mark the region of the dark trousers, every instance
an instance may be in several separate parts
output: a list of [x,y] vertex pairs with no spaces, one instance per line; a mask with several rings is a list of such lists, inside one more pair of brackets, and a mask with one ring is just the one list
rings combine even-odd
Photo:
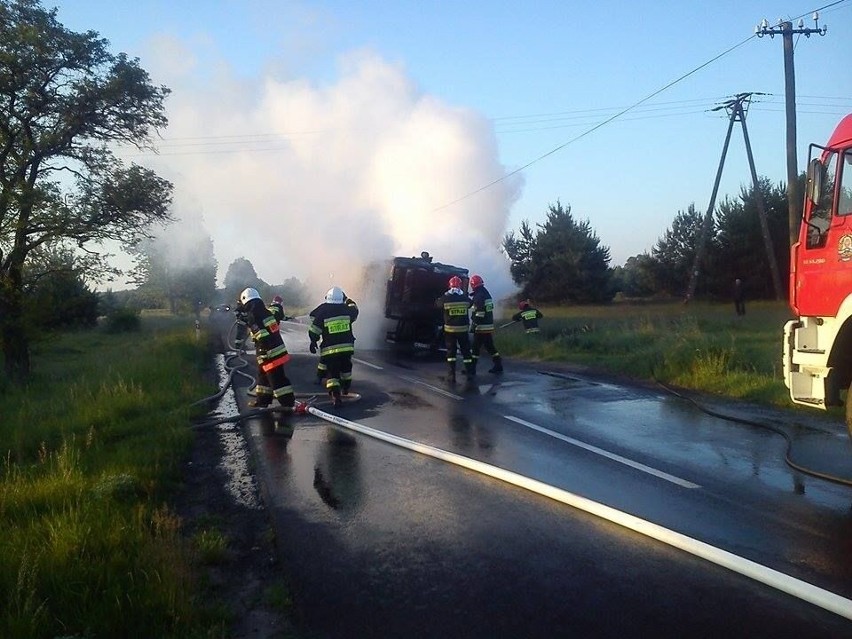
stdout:
[[266,372],[263,371],[261,363],[258,363],[257,378],[255,390],[258,404],[263,404],[267,405],[271,404],[273,397],[277,399],[282,406],[294,406],[295,402],[295,397],[293,388],[291,382],[286,374],[284,365],[280,365],[273,368]]
[[472,350],[472,354],[474,361],[478,358],[481,351],[484,348],[486,352],[490,354],[492,358],[496,358],[500,356],[494,343],[493,332],[477,332],[473,334]]
[[321,357],[327,368],[326,388],[330,395],[336,396],[340,395],[341,391],[345,394],[349,391],[352,381],[352,357],[353,353],[339,353]]
[[449,368],[453,375],[455,372],[457,357],[457,351],[461,351],[465,368],[469,372],[473,370],[473,361],[468,333],[466,331],[456,333],[444,332],[445,343],[447,351],[446,357]]

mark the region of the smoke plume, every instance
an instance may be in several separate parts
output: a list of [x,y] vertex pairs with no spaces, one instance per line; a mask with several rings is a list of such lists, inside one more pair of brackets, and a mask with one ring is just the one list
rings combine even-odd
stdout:
[[222,66],[201,86],[190,84],[186,76],[193,70],[193,57],[174,40],[161,41],[156,48],[170,59],[183,61],[152,77],[174,89],[167,104],[170,124],[159,147],[160,155],[147,163],[176,184],[177,200],[198,204],[213,242],[221,280],[232,261],[243,256],[252,262],[260,278],[274,285],[294,276],[308,284],[318,304],[329,286],[339,285],[365,309],[369,306],[362,280],[366,265],[398,255],[413,256],[427,250],[437,261],[462,266],[482,276],[495,299],[510,294],[514,288],[500,244],[507,228],[510,205],[517,199],[522,184],[516,175],[468,197],[464,197],[507,174],[499,162],[496,139],[490,122],[471,109],[451,105],[420,91],[401,68],[368,51],[353,52],[340,61],[335,79],[323,84],[297,79],[239,79]]

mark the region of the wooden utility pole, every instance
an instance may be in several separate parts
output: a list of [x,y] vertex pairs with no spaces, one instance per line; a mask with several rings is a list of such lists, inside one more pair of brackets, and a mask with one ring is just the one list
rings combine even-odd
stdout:
[[739,121],[742,127],[748,160],[753,183],[753,190],[761,226],[762,234],[772,277],[776,299],[782,299],[780,276],[769,230],[768,223],[745,120],[746,116],[747,106],[750,101],[751,93],[738,94],[731,100],[712,110],[726,109],[729,114],[729,124],[711,197],[704,219],[696,250],[694,263],[685,301],[690,301],[694,296],[707,237],[709,233],[716,198],[732,130],[735,121]]
[[790,246],[797,241],[802,212],[801,211],[802,198],[798,191],[798,173],[796,139],[796,117],[795,76],[793,54],[794,50],[792,36],[797,33],[808,37],[812,34],[826,35],[827,26],[819,27],[818,22],[819,16],[816,11],[812,16],[815,24],[814,28],[805,28],[803,20],[799,19],[798,28],[794,29],[792,22],[780,20],[776,26],[770,27],[766,19],[755,27],[757,37],[781,35],[783,40],[785,80],[786,126],[787,190]]

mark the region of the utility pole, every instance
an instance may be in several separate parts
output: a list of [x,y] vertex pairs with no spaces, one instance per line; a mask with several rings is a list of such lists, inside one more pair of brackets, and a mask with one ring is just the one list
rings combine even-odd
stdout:
[[794,50],[792,36],[798,33],[809,38],[811,34],[826,35],[827,26],[819,27],[818,22],[819,16],[816,11],[812,16],[816,27],[810,28],[804,27],[804,22],[800,17],[797,29],[793,28],[792,22],[779,19],[777,26],[770,27],[765,17],[755,28],[755,33],[759,38],[767,35],[771,38],[780,34],[783,39],[785,82],[786,124],[787,189],[789,220],[789,240],[791,245],[797,241],[801,215],[801,197],[798,191],[798,173],[796,139],[796,119],[795,76],[793,54]]
[[733,99],[713,109],[715,111],[724,108],[729,112],[729,124],[708,208],[706,212],[698,242],[690,281],[686,295],[685,303],[690,301],[694,295],[699,274],[699,268],[704,256],[704,250],[711,223],[716,198],[733,126],[737,120],[741,123],[748,160],[753,183],[753,188],[765,247],[772,277],[776,300],[782,299],[780,277],[769,231],[768,223],[745,121],[747,108],[751,98],[752,93],[742,93],[736,95]]

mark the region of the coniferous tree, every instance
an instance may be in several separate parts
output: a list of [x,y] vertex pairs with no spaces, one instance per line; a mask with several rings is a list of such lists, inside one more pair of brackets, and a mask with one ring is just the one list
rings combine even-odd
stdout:
[[558,202],[550,206],[544,223],[538,225],[535,234],[526,222],[522,225],[519,237],[511,233],[504,238],[503,247],[511,262],[511,272],[516,283],[522,285],[522,296],[532,298],[540,302],[565,303],[594,303],[608,301],[611,297],[609,283],[610,271],[608,266],[610,259],[609,248],[601,245],[588,220],[579,222],[574,218],[570,206],[564,207]]

